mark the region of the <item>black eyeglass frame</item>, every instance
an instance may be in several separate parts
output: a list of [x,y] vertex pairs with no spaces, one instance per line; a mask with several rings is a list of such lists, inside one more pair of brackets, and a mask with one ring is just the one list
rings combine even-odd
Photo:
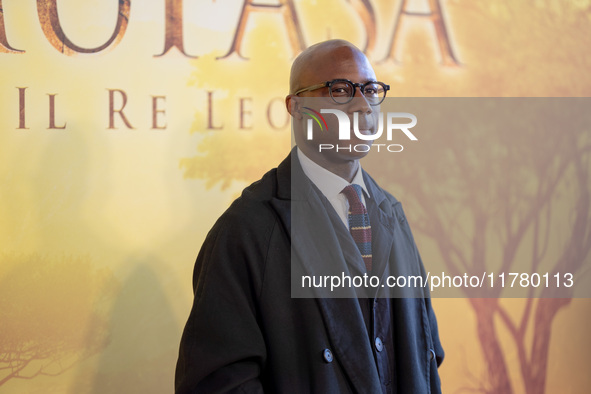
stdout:
[[[369,98],[365,96],[364,91],[367,86],[371,84],[379,84],[384,90],[384,96],[376,103],[372,103],[368,101],[370,105],[375,106],[381,104],[386,97],[388,89],[390,91],[390,86],[382,82],[376,81],[370,81],[363,83],[355,83],[349,80],[345,79],[333,79],[335,80],[328,81],[310,86],[297,91],[292,95],[297,95],[304,92],[309,91],[316,90],[321,88],[328,87],[330,96],[333,101],[338,104],[346,104],[350,102],[354,97],[356,93],[356,89],[359,88],[362,94],[367,99]],[[348,83],[353,86],[352,94],[346,102],[340,102],[336,100],[333,96],[332,91],[332,85],[339,82],[343,82]]]

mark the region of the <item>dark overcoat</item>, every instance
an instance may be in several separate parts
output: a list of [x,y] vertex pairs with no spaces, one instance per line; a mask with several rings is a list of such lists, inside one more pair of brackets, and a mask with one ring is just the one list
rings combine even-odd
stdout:
[[[354,298],[293,298],[290,289],[292,285],[292,264],[297,264],[296,272],[313,274],[318,255],[339,247],[324,239],[320,249],[312,232],[292,234],[292,203],[298,203],[310,209],[317,218],[327,214],[318,192],[305,175],[293,153],[277,167],[244,190],[242,194],[220,218],[207,236],[196,261],[193,280],[194,303],[182,337],[175,381],[176,394],[233,392],[244,393],[378,393],[382,391],[366,324],[358,300]],[[438,335],[436,319],[428,296],[421,298],[390,299],[392,307],[393,337],[384,339],[393,342],[396,360],[396,392],[401,393],[440,393],[440,383],[437,369],[444,356]],[[380,211],[380,220],[388,237],[385,247],[388,265],[402,265],[412,272],[424,274],[422,263],[400,204],[396,199],[381,189],[365,172],[364,180]],[[299,243],[298,253],[292,255],[290,250],[292,238]],[[314,228],[319,233],[332,232],[330,227]],[[343,256],[333,250],[330,255]]]

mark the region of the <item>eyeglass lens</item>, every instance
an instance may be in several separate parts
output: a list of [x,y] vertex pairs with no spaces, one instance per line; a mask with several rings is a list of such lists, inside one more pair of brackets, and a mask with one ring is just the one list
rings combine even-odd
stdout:
[[[330,84],[330,93],[335,102],[343,104],[349,102],[354,95],[355,91],[355,86],[351,83],[347,81],[338,81]],[[367,83],[361,87],[362,93],[370,103],[379,104],[385,96],[386,92],[383,86],[378,83]]]

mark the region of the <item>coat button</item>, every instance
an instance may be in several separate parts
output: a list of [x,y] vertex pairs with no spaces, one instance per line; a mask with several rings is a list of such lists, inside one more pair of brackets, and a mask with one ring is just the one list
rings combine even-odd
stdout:
[[429,353],[428,351],[429,356],[429,360],[431,360],[435,359],[436,356],[434,351],[433,349],[429,349]]
[[325,361],[325,362],[330,363],[333,361],[333,357],[332,353],[330,349],[324,349],[323,352],[323,357]]
[[376,337],[375,342],[375,346],[377,351],[380,352],[383,350],[383,343],[380,337]]

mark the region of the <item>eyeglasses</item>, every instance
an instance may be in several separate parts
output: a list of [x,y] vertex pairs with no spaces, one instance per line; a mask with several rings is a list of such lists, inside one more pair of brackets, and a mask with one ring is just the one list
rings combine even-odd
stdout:
[[386,98],[386,93],[391,87],[381,82],[371,81],[362,84],[360,83],[354,83],[346,79],[334,79],[336,80],[329,81],[314,85],[301,89],[294,93],[295,96],[303,92],[315,90],[326,87],[328,87],[330,96],[335,103],[340,104],[345,104],[350,102],[356,94],[356,89],[359,88],[361,92],[368,101],[370,105],[379,105]]

